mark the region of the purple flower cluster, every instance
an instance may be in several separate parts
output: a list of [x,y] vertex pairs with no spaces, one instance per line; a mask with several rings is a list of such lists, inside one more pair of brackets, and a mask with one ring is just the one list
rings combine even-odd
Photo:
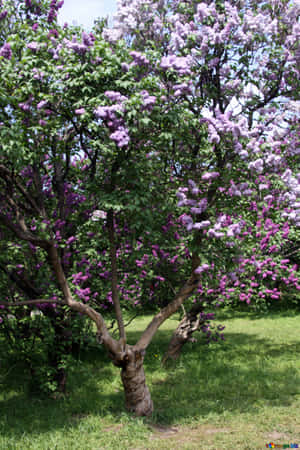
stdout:
[[149,95],[148,91],[144,90],[141,93],[143,104],[143,109],[151,110],[156,102],[156,97],[152,95]]
[[204,181],[208,181],[212,180],[220,176],[219,172],[207,172],[205,173],[201,176],[202,181],[203,180]]
[[147,58],[146,56],[141,53],[137,51],[131,51],[130,54],[131,55],[133,59],[135,64],[141,66],[147,66],[150,62]]
[[5,19],[6,15],[7,17],[8,12],[9,11],[5,10],[1,12],[0,15],[0,21],[4,19]]
[[110,137],[117,145],[120,148],[128,145],[130,139],[128,130],[126,127],[121,113],[125,112],[125,106],[124,104],[127,98],[116,91],[106,91],[105,95],[110,101],[118,103],[112,105],[106,106],[100,106],[96,108],[94,112],[95,116],[103,121],[107,125],[111,132]]
[[190,56],[185,57],[181,57],[174,55],[169,55],[167,56],[163,56],[160,63],[160,67],[165,70],[173,69],[178,72],[179,75],[187,75],[191,73],[191,68],[193,61],[192,57]]
[[210,269],[210,265],[205,263],[201,265],[196,268],[194,272],[197,274],[200,274],[209,270]]
[[76,36],[73,36],[72,41],[65,39],[63,41],[66,48],[72,50],[79,55],[83,55],[86,54],[93,45],[95,38],[92,33],[88,34],[84,31],[82,34],[82,43],[78,42]]
[[27,44],[27,48],[33,51],[34,52],[38,51],[39,49],[39,44],[36,42],[29,42],[31,43]]
[[57,2],[57,0],[51,0],[49,14],[48,12],[47,21],[48,23],[52,23],[56,19],[57,15],[57,11],[63,6],[64,2],[64,0]]
[[114,141],[116,142],[117,146],[121,148],[122,147],[127,146],[130,140],[129,133],[128,135],[128,130],[126,127],[120,126],[115,132],[110,135],[110,138]]
[[86,111],[85,108],[78,108],[80,109],[75,109],[75,114],[77,115],[81,115],[85,114]]
[[12,56],[12,51],[9,43],[5,43],[0,49],[0,56],[5,57],[3,58],[8,59],[10,60]]

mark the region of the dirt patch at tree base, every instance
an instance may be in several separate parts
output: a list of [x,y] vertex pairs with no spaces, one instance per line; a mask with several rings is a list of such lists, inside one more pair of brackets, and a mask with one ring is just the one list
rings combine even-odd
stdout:
[[208,425],[203,425],[196,428],[182,427],[171,427],[160,425],[152,425],[151,428],[153,432],[152,436],[150,438],[151,440],[162,439],[166,439],[175,440],[177,444],[184,443],[198,443],[203,439],[207,440],[207,436],[212,435],[219,433],[223,434],[226,433],[232,433],[235,431],[228,428],[214,428]]

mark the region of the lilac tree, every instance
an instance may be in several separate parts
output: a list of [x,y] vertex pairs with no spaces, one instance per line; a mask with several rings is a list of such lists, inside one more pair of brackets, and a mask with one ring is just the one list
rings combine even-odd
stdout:
[[[13,243],[18,261],[26,270],[25,255],[36,261],[37,277],[44,282],[43,297],[24,299],[20,284],[10,301],[0,302],[4,307],[52,304],[56,310],[62,306],[89,318],[96,324],[98,337],[121,372],[127,408],[139,416],[151,414],[153,407],[143,368],[145,352],[160,325],[187,302],[193,305],[170,342],[169,355],[173,357],[195,329],[201,328],[210,337],[206,308],[237,299],[248,304],[260,298],[280,299],[281,288],[299,289],[296,266],[283,256],[290,241],[296,242],[299,222],[299,174],[297,170],[299,125],[297,119],[298,97],[299,30],[297,5],[276,1],[269,5],[262,2],[154,2],[120,2],[115,28],[99,33],[99,27],[92,33],[52,24],[59,3],[44,4],[45,15],[31,25],[31,16],[22,23],[8,14],[3,17],[16,27],[0,48],[2,74],[1,85],[0,229],[6,256]],[[158,292],[165,296],[152,320],[135,345],[127,344],[122,308],[154,302]],[[109,333],[103,312],[110,307],[114,309],[119,333],[118,340]],[[25,13],[33,3],[23,5]],[[15,265],[10,273],[22,269]]]
[[[121,1],[113,30],[106,30],[105,35],[112,43],[121,38],[142,52],[140,59],[153,55],[155,49],[156,66],[150,69],[160,73],[160,88],[165,91],[164,100],[172,111],[181,107],[188,113],[189,133],[198,134],[197,146],[185,141],[186,146],[198,156],[188,185],[179,189],[179,205],[187,209],[182,219],[188,231],[195,235],[195,253],[201,245],[202,258],[205,253],[208,260],[198,269],[204,279],[208,276],[208,283],[198,289],[203,298],[181,322],[170,343],[169,356],[177,356],[181,346],[199,326],[199,315],[211,294],[219,305],[233,296],[248,303],[266,298],[279,299],[283,284],[299,289],[296,273],[297,267],[284,257],[292,246],[294,254],[299,250],[290,244],[300,242],[291,223],[299,226],[299,174],[293,177],[292,170],[297,168],[299,149],[299,25],[297,21],[299,5],[288,2],[257,3],[241,2],[237,5],[232,2],[133,2]],[[211,145],[209,151],[204,151],[205,143],[202,126],[206,128],[206,138]],[[219,259],[223,267],[214,267]],[[289,270],[288,274],[283,274],[281,270]],[[247,281],[251,273],[251,286]],[[228,259],[219,258],[228,254]]]

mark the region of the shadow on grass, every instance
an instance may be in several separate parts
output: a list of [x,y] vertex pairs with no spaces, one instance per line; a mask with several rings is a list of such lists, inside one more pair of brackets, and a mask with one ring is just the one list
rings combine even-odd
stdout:
[[197,344],[187,344],[179,361],[169,363],[167,374],[155,382],[151,390],[156,407],[156,416],[158,421],[169,424],[198,417],[204,419],[212,414],[221,416],[226,412],[237,414],[255,412],[261,405],[276,406],[287,406],[294,401],[294,396],[300,394],[300,377],[295,368],[295,362],[300,351],[300,342],[285,344],[277,344],[265,339],[242,333],[227,333],[225,342],[213,344],[209,347]]
[[[270,406],[287,406],[292,402],[295,395],[299,393],[300,379],[292,364],[300,350],[300,342],[287,345],[279,344],[244,333],[227,333],[225,343],[208,346],[197,344],[187,344],[179,361],[171,364],[167,370],[160,367],[160,359],[168,344],[170,337],[170,331],[161,330],[153,341],[147,352],[145,363],[145,371],[154,402],[155,412],[151,419],[152,423],[172,424],[195,418],[204,419],[212,415],[223,415],[226,411],[236,414],[256,411],[262,404]],[[12,375],[1,388],[6,392],[0,398],[0,431],[1,435],[20,437],[25,433],[41,434],[48,431],[78,427],[83,416],[95,415],[103,418],[112,416],[117,423],[125,412],[123,395],[118,369],[114,367],[103,351],[96,350],[86,354],[85,359],[80,365],[76,365],[70,375],[69,386],[70,394],[58,400],[30,398],[20,386],[20,373]],[[128,331],[130,342],[134,341],[140,333],[133,331]],[[18,382],[19,390],[13,380],[14,375]]]
[[289,317],[292,318],[300,315],[300,308],[288,309],[282,306],[281,308],[264,311],[257,311],[253,310],[249,307],[244,307],[240,306],[235,308],[226,308],[217,310],[212,310],[210,311],[216,313],[216,318],[218,321],[234,319],[240,319],[257,320],[269,318],[274,319]]

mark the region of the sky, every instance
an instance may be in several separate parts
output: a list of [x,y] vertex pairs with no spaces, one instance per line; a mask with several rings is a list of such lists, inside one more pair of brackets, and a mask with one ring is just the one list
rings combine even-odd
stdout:
[[117,0],[65,0],[64,4],[59,13],[58,18],[60,24],[64,24],[66,22],[72,25],[83,25],[85,29],[90,29],[92,25],[95,18],[109,16],[110,22],[113,15],[116,11],[117,4]]

